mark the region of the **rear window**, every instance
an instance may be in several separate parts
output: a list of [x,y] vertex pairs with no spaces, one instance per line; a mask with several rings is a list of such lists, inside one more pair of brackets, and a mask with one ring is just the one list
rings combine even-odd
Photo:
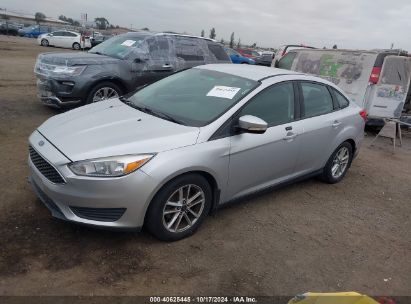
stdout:
[[321,115],[329,113],[333,111],[333,103],[332,98],[326,86],[320,84],[307,82],[302,82],[301,85],[304,102],[305,117],[307,118]]
[[74,33],[69,32],[65,32],[64,35],[70,37],[75,37],[78,36]]
[[217,60],[225,61],[229,61],[228,55],[227,55],[222,46],[216,44],[208,43],[208,48],[211,53],[215,56]]
[[296,52],[291,52],[282,57],[278,63],[277,67],[281,69],[291,70],[292,65],[295,58],[297,54]]
[[334,89],[332,89],[337,100],[338,104],[340,108],[344,108],[348,106],[349,104],[349,102],[341,93]]
[[204,61],[204,55],[202,47],[204,42],[205,41],[189,37],[177,37],[179,36],[175,37],[176,45],[176,53],[177,57],[179,57],[187,61]]

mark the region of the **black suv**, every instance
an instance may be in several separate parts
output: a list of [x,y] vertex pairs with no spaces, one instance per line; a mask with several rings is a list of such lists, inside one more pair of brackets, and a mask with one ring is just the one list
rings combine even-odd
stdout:
[[77,106],[123,95],[140,87],[158,80],[178,71],[200,65],[212,63],[230,63],[231,61],[221,45],[212,39],[167,33],[133,32],[112,37],[86,52],[44,53],[39,55],[34,70],[37,77],[38,96],[47,105],[63,108]]

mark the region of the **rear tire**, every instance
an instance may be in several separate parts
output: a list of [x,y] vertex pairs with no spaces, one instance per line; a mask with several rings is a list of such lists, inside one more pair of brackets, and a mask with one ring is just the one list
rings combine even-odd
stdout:
[[332,184],[340,182],[343,179],[351,165],[353,157],[353,149],[352,145],[348,142],[344,142],[335,150],[327,162],[327,163],[323,170],[321,177],[322,180],[327,183]]
[[74,44],[73,42],[72,48],[75,50],[80,50],[81,49],[81,45],[79,43],[75,42]]
[[176,178],[168,183],[160,189],[151,202],[146,215],[145,224],[148,231],[157,238],[164,241],[176,241],[192,235],[199,227],[209,212],[212,200],[212,190],[210,185],[205,178],[197,174],[188,174]]
[[93,88],[87,98],[86,103],[86,104],[90,104],[96,102],[112,98],[114,98],[118,97],[122,95],[122,90],[115,84],[111,82],[106,81],[98,84]]

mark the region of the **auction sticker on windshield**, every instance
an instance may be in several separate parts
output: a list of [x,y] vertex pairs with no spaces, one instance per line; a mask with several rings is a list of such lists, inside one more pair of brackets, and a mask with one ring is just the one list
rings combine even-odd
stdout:
[[217,97],[222,98],[231,99],[239,92],[241,88],[232,87],[222,86],[214,86],[214,88],[210,90],[207,94],[207,96],[213,97]]
[[133,46],[136,42],[137,41],[131,40],[126,40],[122,43],[121,44],[121,45],[129,47]]

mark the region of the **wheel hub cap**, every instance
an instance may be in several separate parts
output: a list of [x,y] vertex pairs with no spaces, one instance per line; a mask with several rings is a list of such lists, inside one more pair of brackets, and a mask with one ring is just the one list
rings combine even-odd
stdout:
[[349,152],[348,148],[344,147],[341,147],[335,155],[331,169],[332,176],[335,178],[338,178],[342,176],[345,172],[348,166],[349,158]]
[[172,193],[168,199],[163,209],[163,224],[166,229],[171,232],[176,233],[184,231],[188,229],[194,225],[200,217],[204,209],[205,201],[205,196],[203,190],[196,185],[190,184],[181,187]]

